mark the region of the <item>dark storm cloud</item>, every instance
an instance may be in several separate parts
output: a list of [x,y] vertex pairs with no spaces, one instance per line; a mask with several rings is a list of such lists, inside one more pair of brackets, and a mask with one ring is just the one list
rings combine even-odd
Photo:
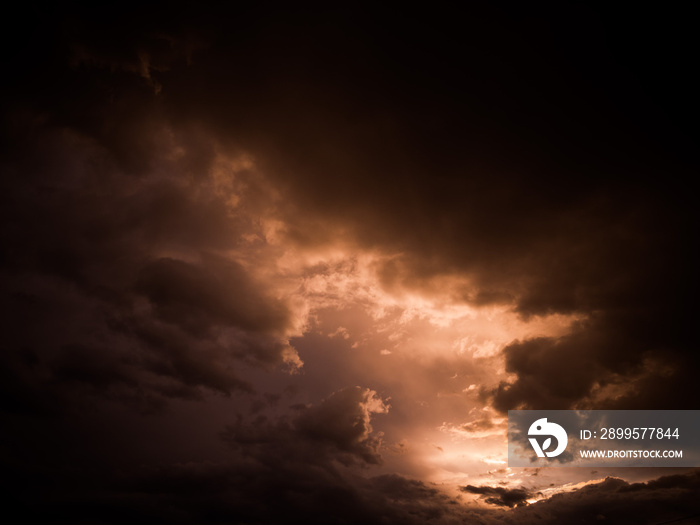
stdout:
[[[691,135],[672,93],[652,79],[653,70],[620,67],[615,58],[623,45],[608,34],[607,22],[592,13],[563,13],[566,28],[542,15],[504,15],[496,32],[482,12],[453,24],[441,18],[432,33],[429,18],[424,25],[398,24],[378,13],[375,23],[361,23],[354,15],[329,17],[330,34],[310,20],[279,26],[274,14],[261,29],[270,42],[246,58],[265,66],[241,81],[262,87],[264,95],[245,92],[253,106],[265,97],[247,143],[262,152],[268,170],[290,197],[284,210],[290,238],[304,245],[332,242],[334,226],[363,247],[399,254],[377,270],[387,290],[433,293],[433,276],[457,274],[470,278],[470,285],[452,290],[454,299],[480,305],[492,303],[510,304],[524,318],[553,314],[576,315],[584,319],[564,338],[514,342],[505,352],[508,369],[519,377],[493,391],[498,409],[562,407],[588,402],[593,389],[614,379],[631,387],[617,404],[632,407],[636,393],[657,392],[644,399],[650,409],[692,405],[693,374],[697,361],[691,327],[694,289],[693,206],[688,194],[679,189],[679,181],[693,172],[694,157],[686,146]],[[668,361],[674,379],[640,376],[649,362]],[[226,126],[224,111],[210,118],[216,128],[237,137],[236,127]],[[310,53],[306,35],[324,35],[324,48]],[[674,391],[653,386],[672,381],[678,386]],[[243,111],[231,106],[230,122]],[[649,68],[666,68],[655,61]]]
[[318,462],[326,463],[334,459],[345,465],[357,463],[375,465],[382,461],[378,451],[381,439],[373,434],[370,420],[373,413],[384,413],[389,409],[371,390],[355,387],[341,390],[333,394],[318,405],[304,409],[290,422],[285,421],[271,422],[262,416],[252,425],[241,422],[226,429],[222,438],[234,448],[240,448],[243,454],[253,454],[257,457],[265,457],[267,462],[276,457],[281,461],[298,461],[302,463],[314,464]]
[[573,491],[558,494],[530,505],[523,504],[527,498],[542,496],[527,489],[509,489],[497,486],[468,486],[461,488],[464,492],[482,495],[492,506],[515,507],[511,512],[492,517],[496,523],[613,523],[632,524],[641,523],[658,524],[675,521],[693,520],[700,516],[700,507],[695,497],[700,479],[698,470],[685,474],[666,476],[643,483],[629,483],[617,478],[606,478],[603,482],[593,483]]
[[240,264],[222,258],[210,257],[202,266],[195,265],[169,258],[161,258],[150,263],[143,268],[136,283],[136,290],[148,297],[158,317],[165,322],[180,326],[196,335],[205,335],[213,325],[229,325],[253,332],[263,332],[284,328],[287,318],[287,313],[282,304],[277,304],[262,295],[260,289],[250,282],[250,276]]
[[502,487],[478,486],[468,485],[460,488],[467,493],[483,495],[486,503],[498,506],[513,507],[525,504],[527,499],[533,497],[533,493],[523,488],[510,489]]
[[633,524],[642,523],[658,524],[675,521],[693,523],[700,515],[700,508],[696,496],[700,483],[700,475],[695,471],[689,474],[662,477],[645,483],[628,483],[618,478],[608,478],[602,482],[586,486],[573,492],[556,495],[550,498],[527,507],[516,509],[513,515],[514,523],[534,523],[541,522],[572,523],[576,522]]
[[98,519],[103,523],[120,523],[126,520],[137,523],[230,524],[240,523],[263,524],[307,523],[314,524],[384,523],[421,524],[425,523],[456,524],[477,516],[481,523],[490,523],[483,513],[461,509],[445,495],[421,482],[394,475],[386,475],[368,479],[352,478],[348,481],[333,472],[283,464],[273,471],[250,463],[190,464],[144,470],[128,477],[124,476],[111,485],[105,494],[91,494],[88,502],[77,505],[69,501],[62,504],[47,505],[33,514],[85,520]]
[[[236,523],[279,524],[304,522],[313,524],[380,523],[412,524],[433,523],[440,525],[464,523],[498,524],[563,523],[664,523],[668,521],[697,518],[700,512],[696,496],[698,485],[698,472],[659,478],[645,483],[630,483],[613,478],[527,505],[519,505],[530,491],[526,489],[506,489],[502,487],[464,487],[464,493],[483,495],[498,510],[465,508],[462,503],[447,496],[434,486],[394,474],[366,478],[352,475],[323,460],[304,465],[305,457],[287,456],[288,461],[275,461],[262,454],[256,457],[239,458],[225,463],[190,463],[123,469],[106,479],[83,487],[78,499],[68,491],[54,491],[54,498],[27,506],[25,515],[45,519],[109,523],[211,523],[232,524]],[[26,497],[18,487],[12,487],[12,495],[20,495],[14,504]]]
[[[658,292],[655,296],[659,303],[642,307],[637,303],[617,306],[616,311],[599,310],[586,321],[575,324],[571,333],[561,337],[544,337],[512,342],[503,351],[508,372],[517,374],[517,379],[511,383],[503,381],[491,393],[495,407],[502,411],[515,408],[565,409],[574,406],[603,409],[644,408],[670,409],[695,408],[692,393],[693,375],[697,369],[697,356],[691,349],[692,336],[687,318],[687,306],[673,302],[672,294],[686,295],[685,290],[673,284],[674,276],[663,280],[671,289]],[[629,290],[630,300],[636,295],[636,290]],[[664,305],[676,304],[680,311]],[[612,395],[598,394],[610,390]]]
[[[4,335],[3,366],[15,371],[5,386],[17,409],[35,406],[42,388],[67,396],[71,390],[126,401],[147,412],[162,406],[165,397],[201,398],[203,388],[227,394],[237,390],[251,391],[251,384],[238,377],[236,360],[267,367],[282,364],[292,353],[284,334],[290,325],[288,306],[271,296],[240,263],[220,253],[239,247],[243,233],[256,233],[250,218],[256,199],[232,213],[226,201],[232,194],[259,191],[243,168],[220,176],[232,193],[193,191],[197,184],[212,184],[213,156],[191,157],[190,152],[200,146],[182,143],[163,126],[146,131],[154,147],[146,162],[154,166],[154,172],[136,175],[120,168],[108,144],[70,129],[55,126],[39,115],[23,114],[25,128],[18,128],[11,141],[17,149],[4,160],[2,224],[2,309],[7,328]],[[14,356],[33,355],[32,363]]]
[[223,462],[184,462],[173,464],[139,466],[121,465],[115,468],[96,470],[85,464],[75,464],[68,475],[45,472],[41,479],[52,490],[53,498],[34,502],[33,483],[6,487],[23,511],[34,518],[83,522],[121,523],[126,520],[138,523],[242,523],[271,524],[297,522],[325,524],[374,523],[458,523],[480,513],[463,508],[437,488],[393,473],[366,477],[358,475],[358,466],[366,475],[378,461],[378,436],[371,434],[371,417],[387,409],[372,391],[356,387],[340,390],[318,404],[307,407],[291,420],[256,417],[251,421],[240,419],[222,432],[222,440],[231,447],[230,460]]
[[[695,170],[689,114],[696,110],[683,66],[685,32],[675,30],[657,43],[669,53],[642,64],[635,47],[648,45],[636,28],[624,24],[634,46],[616,32],[621,13],[578,11],[494,13],[482,8],[451,18],[448,14],[374,11],[371,17],[349,9],[326,9],[313,16],[303,10],[218,12],[221,20],[236,20],[237,32],[194,17],[191,25],[207,35],[210,46],[154,75],[163,86],[157,110],[177,127],[195,120],[220,138],[253,153],[284,198],[275,212],[285,222],[286,239],[308,248],[341,240],[397,256],[376,268],[386,290],[434,293],[434,276],[467,276],[469,284],[451,289],[452,299],[477,305],[508,304],[524,318],[554,314],[576,315],[585,320],[566,337],[515,342],[505,350],[508,369],[518,377],[491,390],[499,409],[561,407],[595,403],[592,391],[613,381],[629,385],[618,406],[672,407],[691,402],[692,372],[698,365],[691,334],[695,260],[693,205],[680,182]],[[645,377],[643,367],[662,360],[668,364],[676,390],[664,396],[656,377]],[[97,129],[93,134],[112,143],[114,151],[129,151],[127,133],[109,134]],[[642,12],[637,16],[663,28],[669,19]],[[71,120],[64,111],[61,118],[82,129],[94,129],[94,122]],[[127,166],[143,166],[134,155],[121,155]],[[114,129],[128,129],[129,120],[116,115]],[[84,48],[102,46],[81,33]],[[637,398],[653,390],[661,395]]]

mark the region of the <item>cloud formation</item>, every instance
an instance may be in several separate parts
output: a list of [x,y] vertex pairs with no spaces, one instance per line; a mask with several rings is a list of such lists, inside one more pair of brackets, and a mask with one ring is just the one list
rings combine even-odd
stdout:
[[499,413],[515,408],[697,408],[694,303],[697,294],[694,195],[684,187],[696,172],[697,83],[686,64],[692,63],[691,16],[654,11],[560,7],[550,10],[474,6],[454,12],[410,7],[223,5],[85,7],[70,3],[46,7],[29,5],[13,20],[21,38],[9,31],[0,36],[8,53],[0,103],[0,308],[4,327],[0,356],[0,410],[7,446],[0,455],[8,493],[46,522],[285,523],[293,516],[309,523],[527,523],[536,521],[678,519],[695,511],[696,473],[636,484],[612,478],[526,506],[543,488],[501,479],[483,485],[484,472],[503,459]]
[[264,458],[266,462],[276,455],[288,461],[312,464],[319,463],[325,464],[334,459],[344,465],[361,464],[377,465],[382,461],[378,450],[381,440],[380,436],[373,435],[370,420],[373,414],[389,412],[389,406],[372,390],[355,387],[346,388],[332,394],[318,405],[306,408],[300,408],[301,412],[291,422],[284,420],[273,422],[262,416],[250,426],[240,421],[235,425],[227,427],[222,436],[225,441],[245,455],[252,454],[259,459]]
[[528,499],[534,494],[523,488],[510,489],[503,487],[477,486],[468,485],[461,488],[462,491],[473,494],[478,494],[484,496],[485,502],[497,506],[511,507],[525,505]]
[[[165,130],[154,130],[152,140],[168,142],[150,156],[164,171],[136,177],[122,171],[105,148],[78,133],[39,123],[13,140],[29,148],[39,147],[32,134],[38,134],[42,154],[8,161],[4,164],[11,176],[5,183],[7,206],[3,207],[4,268],[2,272],[3,307],[9,328],[5,337],[10,348],[4,358],[20,377],[40,388],[78,391],[134,401],[144,410],[156,409],[168,397],[200,398],[202,388],[227,394],[237,390],[251,391],[253,386],[236,374],[236,361],[264,367],[302,364],[287,340],[295,331],[287,304],[261,287],[250,267],[246,268],[230,254],[244,243],[244,234],[253,235],[249,214],[231,209],[227,201],[237,194],[195,191],[203,184],[238,184],[247,174],[238,176],[232,168],[223,174],[212,158],[199,159],[191,168],[197,171],[188,182],[186,148],[172,143]],[[34,356],[31,370],[11,356],[17,351]]]

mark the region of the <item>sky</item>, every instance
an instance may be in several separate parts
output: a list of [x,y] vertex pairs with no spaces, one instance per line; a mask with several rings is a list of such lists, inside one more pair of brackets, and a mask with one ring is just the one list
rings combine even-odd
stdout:
[[507,411],[515,409],[698,409],[696,336],[697,258],[696,204],[698,87],[692,66],[698,45],[690,13],[670,7],[556,7],[419,6],[165,3],[82,6],[24,6],[6,21],[0,153],[0,282],[3,325],[0,358],[0,471],[6,506],[45,523],[98,524],[337,524],[694,523],[699,513],[700,470],[685,468],[508,468]]

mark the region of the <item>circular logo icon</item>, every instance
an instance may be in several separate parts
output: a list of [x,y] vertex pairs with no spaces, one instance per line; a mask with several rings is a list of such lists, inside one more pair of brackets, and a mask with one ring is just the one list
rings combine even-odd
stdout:
[[[530,427],[528,433],[529,436],[549,436],[544,441],[541,447],[536,437],[530,437],[529,440],[538,457],[555,457],[559,455],[565,450],[568,440],[567,434],[563,427],[555,423],[547,421],[547,418],[542,418],[535,421]],[[556,438],[557,442],[557,446],[554,450],[548,451],[552,443],[552,437]]]

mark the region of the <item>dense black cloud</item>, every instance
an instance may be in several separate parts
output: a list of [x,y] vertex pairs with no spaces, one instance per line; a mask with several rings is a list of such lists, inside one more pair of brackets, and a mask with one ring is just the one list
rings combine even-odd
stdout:
[[[245,29],[230,32],[207,23],[210,47],[194,53],[190,66],[173,67],[161,74],[160,111],[178,125],[196,119],[232,144],[254,153],[262,168],[286,197],[275,212],[285,221],[287,239],[309,247],[342,240],[397,255],[377,272],[387,290],[414,289],[430,295],[434,276],[457,274],[472,279],[469,285],[453,291],[454,300],[477,304],[506,303],[525,318],[560,313],[588,319],[563,339],[517,342],[504,353],[517,380],[494,391],[498,408],[564,406],[591,402],[595,386],[615,380],[632,385],[649,361],[669,360],[677,390],[667,400],[660,396],[649,408],[676,406],[678,398],[691,399],[692,377],[685,372],[697,366],[690,334],[696,253],[692,243],[694,216],[692,200],[680,182],[694,172],[693,137],[687,114],[698,114],[684,69],[686,34],[675,30],[654,42],[666,53],[643,64],[639,53],[649,45],[633,26],[617,27],[621,13],[581,11],[495,13],[480,9],[452,18],[446,13],[365,12],[330,8],[314,16],[304,10],[232,13]],[[516,357],[531,348],[539,358],[533,368],[546,371],[551,363],[578,362],[562,389],[547,383],[550,373],[532,376]],[[670,18],[641,11],[639,18],[666,32]],[[644,393],[656,382],[653,378],[637,390]],[[634,401],[625,396],[619,406],[632,406]]]
[[[237,262],[211,256],[200,266],[169,258],[161,258],[146,265],[140,272],[134,289],[148,297],[157,315],[163,321],[180,326],[198,336],[206,336],[214,325],[235,326],[245,331],[260,332],[284,330],[288,314],[283,305],[263,296],[259,287],[251,283],[249,274]],[[274,361],[274,357],[261,357],[262,361]]]
[[[118,463],[96,467],[88,462],[73,463],[69,470],[53,470],[55,459],[48,465],[33,464],[31,470],[16,461],[7,461],[5,490],[13,498],[12,507],[20,509],[25,516],[57,522],[146,523],[288,523],[292,522],[321,523],[451,523],[473,514],[437,489],[419,481],[392,474],[365,476],[379,461],[379,436],[372,434],[370,417],[387,409],[372,391],[358,387],[339,390],[318,405],[306,407],[294,418],[274,420],[259,416],[250,421],[240,419],[221,433],[221,438],[230,448],[230,459],[222,462],[193,462],[138,465]],[[37,490],[52,495],[36,499]]]
[[482,523],[490,523],[482,517],[485,513],[461,509],[445,495],[421,482],[394,475],[387,475],[366,479],[357,477],[348,481],[332,473],[307,468],[299,469],[284,465],[272,470],[245,463],[222,464],[189,464],[150,469],[117,478],[102,492],[85,491],[80,502],[59,500],[44,504],[29,511],[30,517],[51,519],[58,523],[81,522],[122,523],[127,520],[134,523],[221,524],[282,524],[303,521],[310,524],[393,523],[419,524],[423,523],[456,524],[477,516]]
[[[3,339],[3,367],[12,371],[12,380],[5,383],[5,405],[21,410],[37,405],[42,389],[58,396],[86,393],[126,401],[145,411],[158,410],[169,397],[200,398],[204,389],[229,394],[234,391],[251,391],[251,384],[238,377],[236,360],[269,368],[294,359],[285,334],[291,325],[288,307],[263,289],[249,270],[225,253],[240,246],[244,233],[255,234],[249,211],[255,206],[253,197],[244,210],[231,211],[225,199],[258,190],[243,169],[214,174],[213,160],[207,157],[187,163],[190,146],[174,144],[165,127],[147,131],[153,142],[162,146],[147,154],[156,167],[152,173],[136,176],[119,168],[110,149],[73,130],[55,127],[35,114],[36,121],[17,131],[11,140],[19,150],[4,159],[2,223],[2,311],[7,327]],[[231,194],[196,191],[203,184],[225,184]],[[171,159],[172,149],[180,147],[179,159]],[[60,405],[47,396],[45,404]]]
[[[452,499],[434,486],[398,475],[358,476],[320,460],[304,465],[305,457],[289,456],[287,461],[277,461],[261,456],[235,459],[225,463],[185,463],[125,469],[76,486],[74,479],[63,479],[60,485],[41,488],[53,496],[37,502],[18,485],[7,488],[14,499],[13,508],[20,505],[25,516],[61,523],[122,523],[127,520],[136,523],[161,523],[282,524],[295,522],[341,524],[360,523],[433,523],[438,525],[463,523],[498,524],[561,523],[645,523],[656,524],[685,519],[692,523],[700,513],[696,495],[698,488],[698,472],[664,477],[644,483],[629,483],[613,477],[573,491],[558,494],[530,505],[522,504],[532,491],[499,487],[464,487],[463,492],[483,496],[495,510],[466,507],[461,499]],[[20,474],[16,479],[28,481]]]
[[378,450],[381,440],[379,436],[372,435],[370,420],[373,413],[385,413],[389,408],[372,390],[355,387],[344,389],[334,393],[317,406],[306,408],[291,422],[284,421],[270,422],[263,415],[252,424],[245,424],[241,421],[225,430],[222,438],[232,446],[247,454],[270,461],[276,457],[284,462],[291,461],[308,464],[327,463],[332,459],[348,466],[355,463],[375,465],[382,461]]
[[496,486],[468,486],[461,488],[464,492],[482,495],[488,503],[496,506],[515,507],[511,512],[494,517],[494,523],[621,523],[626,524],[641,523],[658,524],[675,521],[693,523],[700,515],[700,507],[694,497],[700,478],[697,470],[686,474],[666,476],[643,483],[629,483],[617,478],[610,477],[601,482],[593,483],[573,491],[561,493],[529,505],[522,504],[527,498],[542,496],[526,489],[508,489]]
[[700,515],[700,506],[697,501],[696,495],[700,481],[698,471],[684,475],[666,476],[644,483],[636,483],[630,484],[618,478],[608,478],[602,482],[589,485],[573,492],[556,495],[546,500],[524,508],[518,508],[513,516],[516,523],[554,522],[611,523],[631,524],[640,523],[658,524],[675,521],[693,523]]
[[[671,277],[664,282],[672,289],[657,292],[656,299],[667,298],[656,304],[642,307],[639,303],[622,305],[594,313],[587,321],[578,323],[570,334],[560,337],[544,337],[512,342],[504,350],[507,371],[518,375],[513,383],[503,382],[492,391],[494,406],[502,411],[517,408],[563,409],[573,407],[596,409],[696,409],[695,398],[692,394],[693,378],[698,365],[697,355],[692,349],[688,303],[676,304],[675,308],[667,307],[673,303],[672,293],[687,294],[680,286],[674,288]],[[635,298],[636,292],[630,289],[629,301]]]
[[527,499],[533,497],[533,493],[523,488],[510,489],[502,487],[478,486],[468,485],[460,488],[462,491],[473,494],[484,495],[486,503],[499,506],[510,507],[520,506],[526,504]]

